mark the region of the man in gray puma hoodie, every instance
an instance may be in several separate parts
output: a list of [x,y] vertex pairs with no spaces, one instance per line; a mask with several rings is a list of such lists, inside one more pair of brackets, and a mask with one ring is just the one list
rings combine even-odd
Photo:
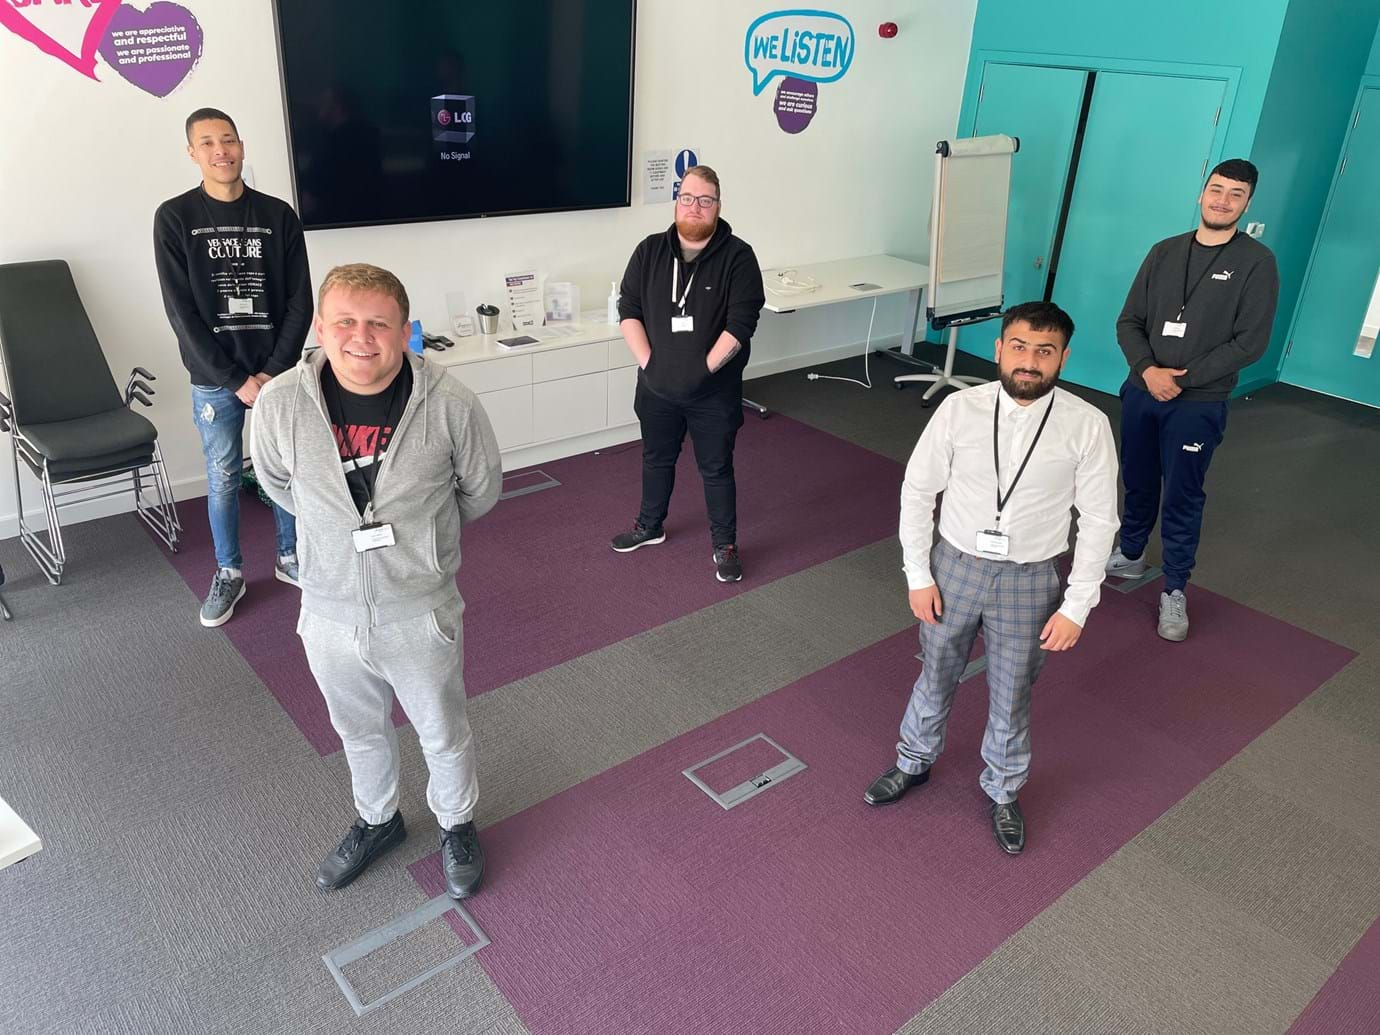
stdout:
[[449,894],[462,899],[478,889],[484,866],[473,818],[477,797],[476,761],[462,678],[462,607],[457,587],[461,525],[490,511],[500,492],[501,470],[495,433],[475,395],[443,369],[407,351],[409,305],[405,290],[393,273],[358,263],[332,270],[321,285],[314,325],[320,348],[265,386],[256,401],[251,439],[255,470],[269,497],[296,517],[302,603],[298,631],[350,765],[358,820],[318,870],[317,885],[324,890],[343,887],[406,836],[399,804],[399,752],[390,712],[395,693],[417,732],[430,774],[427,799],[441,829],[442,861]]

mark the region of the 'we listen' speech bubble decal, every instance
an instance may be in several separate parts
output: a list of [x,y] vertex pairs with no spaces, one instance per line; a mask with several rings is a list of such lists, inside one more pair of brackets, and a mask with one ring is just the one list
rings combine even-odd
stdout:
[[759,94],[774,77],[789,77],[814,83],[828,83],[841,79],[851,65],[855,51],[855,36],[851,24],[842,15],[818,10],[784,10],[766,14],[753,21],[747,29],[744,50],[745,63],[752,74],[754,95]]

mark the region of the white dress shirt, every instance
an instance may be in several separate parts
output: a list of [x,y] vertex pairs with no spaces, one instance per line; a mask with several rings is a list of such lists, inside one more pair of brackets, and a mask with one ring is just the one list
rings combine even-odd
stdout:
[[[913,590],[934,585],[930,567],[936,498],[944,493],[938,532],[954,548],[977,557],[976,533],[996,528],[1009,536],[1008,562],[1029,563],[1050,559],[1068,550],[1072,507],[1078,510],[1078,534],[1071,572],[1060,612],[1081,627],[1098,601],[1105,568],[1119,524],[1117,505],[1117,458],[1108,418],[1089,403],[1058,387],[1029,405],[1021,407],[996,381],[950,394],[927,424],[908,463],[901,494],[900,537],[908,586]],[[1050,405],[1048,422],[997,523],[997,479],[993,456],[993,409],[999,406],[998,447],[1003,495],[1009,488]]]

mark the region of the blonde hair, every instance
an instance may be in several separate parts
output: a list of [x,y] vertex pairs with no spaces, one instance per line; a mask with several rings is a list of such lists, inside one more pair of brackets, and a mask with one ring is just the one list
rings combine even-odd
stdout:
[[392,297],[398,304],[402,320],[405,324],[409,319],[410,304],[406,291],[400,280],[388,270],[366,263],[353,263],[338,266],[330,270],[320,285],[317,303],[318,311],[323,307],[325,298],[331,289],[342,288],[348,291],[375,292]]

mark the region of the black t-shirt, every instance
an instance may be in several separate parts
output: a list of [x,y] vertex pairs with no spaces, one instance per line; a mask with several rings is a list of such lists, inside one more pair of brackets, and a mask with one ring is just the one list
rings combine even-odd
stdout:
[[342,466],[353,500],[362,516],[371,497],[378,467],[389,448],[393,434],[409,399],[413,381],[410,364],[406,360],[391,386],[374,395],[360,395],[341,388],[328,362],[322,368],[322,392],[341,458]]

